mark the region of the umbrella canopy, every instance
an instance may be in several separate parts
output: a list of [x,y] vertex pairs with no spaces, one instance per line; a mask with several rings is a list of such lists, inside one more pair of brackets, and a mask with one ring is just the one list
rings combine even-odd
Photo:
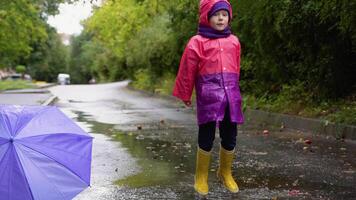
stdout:
[[74,197],[84,189],[90,185],[91,156],[92,150],[92,137],[91,137],[56,107],[50,106],[26,106],[0,105],[0,200],[66,200]]

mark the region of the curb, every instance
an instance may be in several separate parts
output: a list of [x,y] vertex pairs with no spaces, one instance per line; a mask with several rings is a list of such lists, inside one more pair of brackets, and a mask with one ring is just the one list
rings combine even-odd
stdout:
[[[58,98],[58,97],[53,95],[50,97],[45,101],[40,105],[47,106],[53,105]],[[39,88],[44,89],[57,85],[54,83],[48,83],[46,84],[45,84],[38,86]],[[48,91],[49,93],[51,92],[49,91]]]
[[284,128],[298,130],[314,134],[326,136],[331,136],[337,139],[345,139],[356,140],[356,126],[341,124],[333,123],[326,120],[323,120],[311,118],[306,118],[298,116],[276,113],[271,113],[266,111],[247,109],[244,113],[246,122],[257,124],[264,126],[274,126],[280,128],[282,125]]
[[51,87],[57,85],[56,83],[46,83],[48,84],[38,85],[39,86],[37,87],[42,89]]
[[45,101],[41,104],[43,106],[47,106],[55,104],[54,103],[58,98],[59,97],[52,95],[54,96],[52,96]]

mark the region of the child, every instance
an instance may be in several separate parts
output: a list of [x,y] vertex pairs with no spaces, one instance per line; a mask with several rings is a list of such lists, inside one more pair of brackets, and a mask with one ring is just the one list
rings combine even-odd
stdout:
[[198,139],[198,146],[194,189],[200,194],[205,196],[208,192],[208,175],[211,152],[215,135],[216,126],[218,125],[221,139],[220,151],[219,168],[216,173],[218,177],[229,191],[235,193],[239,191],[238,186],[232,176],[231,169],[236,142],[237,130],[237,124],[243,124],[243,117],[241,109],[241,97],[239,88],[240,58],[240,44],[238,38],[231,34],[229,23],[232,17],[232,11],[231,6],[228,0],[200,0],[200,14],[198,35],[192,37],[188,43],[182,56],[178,74],[176,80],[173,95],[182,100],[187,106],[191,106],[191,97],[194,85],[196,90],[197,116],[199,128]]

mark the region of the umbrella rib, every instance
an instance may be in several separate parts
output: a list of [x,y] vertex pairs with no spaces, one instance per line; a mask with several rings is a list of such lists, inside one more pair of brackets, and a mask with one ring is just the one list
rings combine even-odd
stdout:
[[4,117],[2,117],[3,124],[5,124],[7,131],[7,132],[9,135],[10,133],[9,137],[11,137],[11,134],[10,132],[12,131],[10,130],[8,124],[5,120],[5,117],[9,122],[7,115],[5,115],[2,113],[0,114]]
[[18,139],[28,138],[39,137],[49,135],[63,134],[74,135],[77,137],[89,138],[93,138],[92,136],[88,135],[80,135],[76,133],[64,132],[50,132],[52,133],[42,134],[36,135],[25,137],[20,138]]
[[[28,181],[26,177],[27,176],[24,176],[26,181],[26,183],[28,187],[31,194],[32,199],[34,199],[33,196],[31,189],[29,186]],[[11,171],[9,183],[12,182],[12,169]],[[15,154],[18,155],[16,149],[17,148],[13,148],[13,151],[15,151]],[[7,152],[3,155],[5,155],[9,152],[10,148],[9,148],[5,151]],[[20,169],[21,167],[22,172],[24,172],[24,168],[23,170],[22,165],[19,165]],[[8,191],[10,191],[10,184],[8,184]],[[5,156],[0,160],[0,164],[2,162]],[[20,162],[21,162],[19,158],[18,160]],[[5,165],[8,166],[8,164]],[[11,191],[10,194],[11,196]],[[18,156],[17,157],[18,159]]]
[[9,196],[11,199],[11,193],[12,195],[10,184],[11,184],[13,175],[12,176],[13,173],[11,169],[10,174],[10,178],[9,179],[8,190],[6,191],[9,191]]
[[4,155],[0,161],[1,164],[6,154],[8,153],[9,149],[9,147],[4,154]]
[[[85,157],[78,154],[77,154],[63,150],[63,149],[54,148],[52,145],[50,148],[53,149],[65,152],[69,154],[71,154],[77,156],[81,158],[85,158]],[[35,137],[39,137],[47,135],[53,135],[51,134],[43,134],[45,135],[40,135],[28,137],[26,137],[26,139]],[[87,136],[75,135],[81,137],[88,139],[92,139],[92,137],[91,136]],[[76,134],[68,133],[54,133],[57,134],[63,134],[74,135]],[[25,144],[27,143],[21,142],[21,144],[25,145],[27,147],[33,149],[27,145]],[[49,146],[41,145],[47,147]]]
[[30,122],[37,118],[39,116],[44,112],[48,111],[48,109],[44,109],[44,110],[39,111],[36,115],[29,120],[26,124],[16,131],[15,135],[13,136],[16,137],[29,123],[30,125]]
[[[33,192],[32,191],[26,175],[25,176],[25,171],[22,164],[19,165],[19,166],[21,169],[24,175],[24,177],[26,181],[26,183],[30,192],[32,199],[33,200],[34,200]],[[16,147],[14,149],[15,151],[19,162],[21,163],[21,160],[19,158]]]
[[[22,145],[23,145],[32,150],[50,159],[59,164],[69,171],[73,174],[77,176],[80,180],[86,184],[87,184],[78,174],[74,172],[63,164],[50,156],[43,153],[35,149],[30,147],[25,144],[22,143]],[[75,154],[70,153],[70,154],[75,155]],[[82,157],[81,155],[80,157]]]
[[[19,118],[20,120],[21,118],[22,117],[18,117],[16,121],[16,124],[14,128],[16,128],[16,130],[14,130],[15,134],[14,137],[17,135],[18,131]],[[24,111],[24,107],[23,106],[20,112],[19,111],[19,116],[22,116]]]
[[[43,172],[40,167],[38,167],[30,158],[29,160],[35,167],[36,165],[36,167],[48,180],[52,183],[52,187],[53,187],[60,193],[64,200],[65,196],[56,186],[46,174],[46,173]],[[41,154],[43,155],[43,154],[39,152],[35,150],[33,151],[36,151],[36,152]],[[31,149],[34,150],[31,148],[26,146],[26,147]],[[49,157],[50,159],[54,160],[53,159]],[[49,156],[44,155],[45,156],[47,157]]]

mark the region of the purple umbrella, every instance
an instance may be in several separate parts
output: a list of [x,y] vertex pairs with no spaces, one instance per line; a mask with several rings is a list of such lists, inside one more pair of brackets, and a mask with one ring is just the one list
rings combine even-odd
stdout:
[[57,108],[50,106],[26,106],[0,105],[0,200],[64,200],[71,199],[90,185],[91,154],[92,150],[92,137],[90,136]]

